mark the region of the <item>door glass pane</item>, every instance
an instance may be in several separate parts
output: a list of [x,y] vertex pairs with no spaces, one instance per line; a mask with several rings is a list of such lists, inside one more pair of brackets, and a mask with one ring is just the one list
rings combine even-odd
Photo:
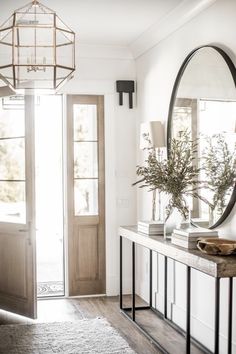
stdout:
[[74,128],[74,141],[96,141],[97,139],[97,109],[96,105],[74,104],[73,106]]
[[14,139],[7,140],[9,139],[0,140],[0,180],[25,180],[25,155],[24,138],[18,138]]
[[78,142],[74,143],[74,177],[77,178],[97,178],[98,176],[98,169],[97,148],[97,143],[89,142]]
[[75,180],[74,187],[74,206],[75,214],[76,216],[83,215],[97,215],[98,213],[98,180],[96,179],[87,180],[85,179],[83,180]]
[[0,138],[2,138],[23,137],[25,134],[24,113],[24,106],[21,107],[21,109],[15,108],[14,102],[13,98],[11,101],[12,105],[6,106],[6,104],[4,104],[5,100],[1,100],[0,103]]
[[[13,96],[8,99],[8,104],[6,105],[6,99],[0,100],[0,222],[25,223],[26,221],[25,173],[25,124],[24,99],[20,96]],[[19,107],[19,102],[21,103],[20,108]]]
[[186,130],[190,132],[191,132],[192,116],[192,111],[191,107],[183,106],[177,106],[174,108],[173,127],[173,136],[174,138],[178,138],[179,133],[184,131]]
[[25,223],[25,182],[6,182],[0,181],[0,220],[5,222],[20,223]]
[[75,178],[74,187],[74,211],[76,216],[81,215],[98,215],[98,147],[97,138],[98,140],[97,131],[97,106],[92,104],[73,104],[73,118],[74,140],[74,180]]

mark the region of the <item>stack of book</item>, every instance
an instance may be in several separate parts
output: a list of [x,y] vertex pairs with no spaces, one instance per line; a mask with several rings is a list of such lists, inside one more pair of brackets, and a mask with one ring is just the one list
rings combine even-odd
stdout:
[[196,249],[197,247],[197,240],[200,238],[207,238],[212,237],[217,238],[218,236],[218,231],[204,228],[190,227],[191,228],[181,229],[174,229],[173,234],[172,232],[171,242],[176,245],[179,246],[190,249]]
[[138,224],[138,232],[141,232],[147,234],[151,236],[162,236],[164,232],[164,223],[161,221],[139,221]]

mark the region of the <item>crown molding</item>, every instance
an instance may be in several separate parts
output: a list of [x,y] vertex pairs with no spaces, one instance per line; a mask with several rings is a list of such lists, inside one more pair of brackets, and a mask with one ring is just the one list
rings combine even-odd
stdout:
[[177,30],[182,26],[217,1],[215,0],[184,0],[176,7],[159,22],[153,25],[146,31],[138,37],[135,41],[130,44],[130,48],[132,52],[135,59],[136,59],[142,55],[156,45],[162,40]]

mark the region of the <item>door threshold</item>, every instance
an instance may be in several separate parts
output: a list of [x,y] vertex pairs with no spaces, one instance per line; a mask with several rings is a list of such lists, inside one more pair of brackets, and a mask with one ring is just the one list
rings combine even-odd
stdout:
[[66,297],[70,299],[77,298],[91,298],[100,297],[104,297],[108,295],[105,294],[96,294],[92,295],[82,295],[72,296],[68,296]]
[[64,296],[66,295],[59,295],[57,296],[40,296],[42,297],[38,296],[37,299],[37,301],[52,300],[58,300],[67,298]]

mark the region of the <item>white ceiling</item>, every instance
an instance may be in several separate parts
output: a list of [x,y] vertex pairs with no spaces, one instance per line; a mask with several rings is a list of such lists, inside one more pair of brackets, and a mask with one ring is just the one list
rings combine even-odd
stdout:
[[[80,43],[91,47],[90,45],[103,46],[111,46],[108,48],[126,48],[135,59],[158,43],[208,7],[218,0],[42,0],[42,3],[56,12],[70,28],[74,30]],[[15,10],[29,3],[30,0],[0,0],[0,24],[4,22]],[[79,46],[81,48],[87,46]]]
[[[63,19],[65,23],[75,31],[81,43],[101,45],[112,45],[125,46],[130,44],[137,39],[154,24],[160,22],[175,8],[184,0],[42,0],[42,4],[46,5],[56,11],[59,16]],[[16,9],[27,4],[30,0],[1,0],[0,5],[0,23],[3,23],[12,13]]]

